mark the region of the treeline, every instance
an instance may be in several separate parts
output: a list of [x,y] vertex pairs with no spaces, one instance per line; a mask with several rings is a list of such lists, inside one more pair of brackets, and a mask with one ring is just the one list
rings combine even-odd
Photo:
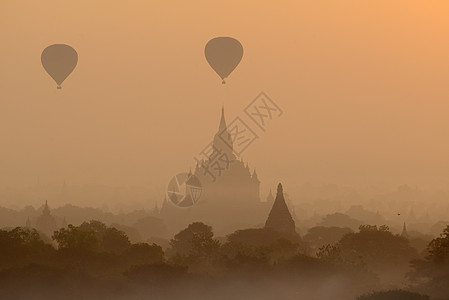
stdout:
[[[215,238],[211,227],[199,222],[193,223],[175,235],[170,241],[170,247],[164,251],[160,245],[144,243],[132,243],[124,232],[98,221],[89,221],[77,226],[70,225],[55,231],[52,237],[54,245],[45,243],[35,229],[19,227],[9,230],[0,230],[0,299],[140,299],[151,294],[151,299],[334,299],[425,299],[429,299],[427,295],[443,299],[449,295],[449,227],[429,244],[427,255],[423,259],[405,238],[392,234],[386,226],[361,226],[358,232],[346,232],[335,244],[321,246],[315,254],[311,247],[298,236],[285,235],[268,229],[249,229],[236,231],[221,241]],[[371,292],[400,281],[413,285],[412,291]]]

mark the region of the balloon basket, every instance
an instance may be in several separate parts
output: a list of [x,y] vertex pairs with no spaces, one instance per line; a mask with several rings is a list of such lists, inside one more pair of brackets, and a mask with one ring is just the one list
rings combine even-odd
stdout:
[[61,86],[57,86],[58,91],[59,90],[63,88]]
[[225,79],[224,81],[223,79],[222,84],[226,84]]

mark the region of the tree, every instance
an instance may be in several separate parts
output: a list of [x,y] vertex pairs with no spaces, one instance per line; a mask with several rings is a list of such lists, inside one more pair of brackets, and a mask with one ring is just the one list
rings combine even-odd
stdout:
[[237,230],[227,236],[227,243],[222,245],[222,252],[224,257],[226,257],[228,265],[235,265],[245,261],[251,264],[255,262],[258,264],[272,264],[282,259],[287,259],[297,255],[300,251],[300,237],[289,234],[285,234],[269,228],[254,228],[250,229]]
[[413,258],[417,258],[417,251],[409,245],[408,240],[397,235],[392,234],[387,226],[380,226],[378,229],[376,225],[361,225],[358,233],[351,233],[346,235],[339,241],[338,246],[343,252],[353,253],[362,257],[365,262],[372,266],[383,265],[397,264],[402,262],[407,264]]
[[387,226],[383,225],[378,228],[376,225],[360,225],[359,232],[347,234],[341,239],[337,245],[340,249],[345,260],[358,260],[362,259],[370,270],[374,271],[380,275],[384,279],[395,283],[401,281],[404,275],[408,270],[410,260],[418,257],[417,250],[410,246],[409,241],[405,238],[392,234]]
[[429,255],[424,259],[417,259],[412,261],[412,270],[409,275],[410,279],[418,284],[421,289],[435,297],[446,297],[449,293],[449,284],[448,286],[449,278],[449,224],[439,236],[431,241],[428,246]]
[[430,254],[428,258],[430,260],[437,264],[445,265],[449,265],[449,224],[443,231],[440,237],[433,239],[430,243],[428,247],[428,250]]
[[219,263],[221,245],[219,241],[213,238],[212,227],[200,222],[194,222],[174,236],[170,243],[171,248],[167,249],[167,254],[171,262],[177,264],[177,265],[188,266],[190,272],[201,274],[210,274],[220,272],[221,267]]
[[112,227],[106,229],[103,233],[101,242],[103,251],[117,254],[121,253],[125,250],[130,247],[131,244],[127,236],[124,232]]
[[55,231],[52,237],[58,244],[58,249],[69,249],[77,251],[93,251],[97,249],[98,245],[98,241],[95,234],[94,230],[83,230],[71,224],[69,224],[67,228],[62,228],[59,230]]
[[54,233],[52,237],[58,244],[58,249],[66,249],[101,252],[106,252],[118,254],[122,252],[131,245],[128,238],[124,232],[112,227],[108,227],[102,222],[93,220],[93,221],[83,223],[77,227],[71,224],[69,224],[67,228],[62,228]]
[[267,253],[272,262],[275,262],[281,259],[285,259],[290,258],[298,254],[298,252],[299,244],[297,243],[292,242],[292,241],[285,238],[281,238],[271,244],[267,247],[266,248]]
[[33,229],[21,227],[17,227],[11,230],[0,230],[0,266],[9,265],[20,263],[24,264],[35,260],[39,260],[39,257],[49,253],[54,250],[52,246],[44,243],[36,229]]
[[320,247],[316,255],[319,259],[330,262],[335,264],[339,264],[343,262],[341,251],[338,247],[330,244]]
[[349,233],[353,233],[353,230],[349,228],[335,227],[336,226],[331,227],[317,226],[309,229],[307,234],[303,236],[303,240],[309,244],[312,248],[316,249],[329,244],[335,244],[345,235]]
[[228,242],[247,245],[248,246],[256,247],[261,246],[266,246],[270,245],[276,241],[281,238],[285,238],[282,233],[268,228],[255,228],[249,229],[238,230],[233,233],[228,235],[227,238]]
[[198,256],[205,255],[220,248],[220,244],[217,240],[213,239],[212,227],[205,224],[201,222],[195,222],[191,224],[185,229],[176,234],[170,242],[171,249],[168,251],[172,254],[177,254],[186,256],[191,255]]

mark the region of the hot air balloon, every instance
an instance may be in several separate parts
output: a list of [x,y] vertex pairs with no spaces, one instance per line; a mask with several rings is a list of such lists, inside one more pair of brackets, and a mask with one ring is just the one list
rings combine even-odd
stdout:
[[222,80],[222,84],[226,83],[224,79],[227,78],[240,62],[243,56],[243,48],[240,42],[234,38],[228,37],[216,37],[208,42],[205,47],[205,53],[206,59],[214,71],[220,76]]
[[68,77],[77,65],[78,57],[77,53],[71,46],[63,44],[56,44],[48,46],[44,49],[41,55],[41,61],[43,66],[46,71],[54,80],[58,84],[57,88],[61,90],[61,85],[64,80]]

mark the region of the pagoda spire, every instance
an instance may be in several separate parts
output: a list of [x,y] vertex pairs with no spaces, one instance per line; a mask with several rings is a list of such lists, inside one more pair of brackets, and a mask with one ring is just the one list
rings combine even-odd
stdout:
[[220,122],[219,128],[219,132],[221,132],[228,129],[227,128],[227,127],[225,119],[224,110],[224,106],[222,105],[221,117]]
[[216,157],[216,155],[223,155],[224,159],[231,161],[235,159],[233,152],[233,143],[231,135],[228,131],[225,119],[224,111],[224,107],[222,105],[221,118],[218,132],[214,135],[213,145],[214,149],[212,155],[209,157]]
[[296,234],[295,227],[295,223],[286,204],[283,193],[282,183],[279,183],[277,189],[277,194],[275,199],[271,210],[265,224],[265,228],[273,229],[279,232],[290,234]]
[[403,225],[403,230],[401,234],[401,237],[408,238],[409,238],[409,236],[407,232],[406,225],[405,221]]
[[46,199],[45,204],[43,211],[43,214],[47,214],[48,216],[50,214],[50,210],[49,209],[47,200]]

